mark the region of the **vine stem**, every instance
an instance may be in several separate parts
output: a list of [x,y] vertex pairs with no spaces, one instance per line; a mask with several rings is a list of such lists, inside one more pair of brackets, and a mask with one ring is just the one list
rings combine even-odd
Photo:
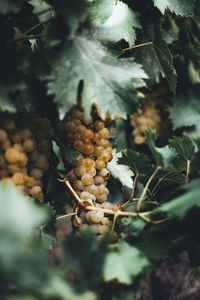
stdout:
[[189,175],[190,171],[191,161],[189,160],[187,160],[187,164],[186,175],[185,183],[187,184],[189,180]]
[[125,52],[132,49],[141,47],[149,45],[153,45],[153,42],[145,42],[147,43],[137,44],[139,45],[134,45],[134,46],[123,49],[122,51]]
[[150,184],[157,173],[161,168],[162,167],[158,166],[148,180],[144,188],[137,204],[136,210],[138,211],[136,212],[139,212],[141,207],[141,202],[142,204],[143,199],[146,195],[146,193]]

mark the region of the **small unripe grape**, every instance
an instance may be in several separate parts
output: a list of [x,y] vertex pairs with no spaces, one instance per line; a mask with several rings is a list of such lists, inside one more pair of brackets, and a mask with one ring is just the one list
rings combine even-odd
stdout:
[[103,146],[95,146],[94,149],[94,154],[97,156],[101,156],[102,152],[103,154],[104,148]]
[[83,165],[87,171],[95,167],[95,163],[94,160],[93,160],[89,158],[85,158],[82,163],[82,167]]
[[84,185],[81,180],[77,180],[73,182],[73,186],[75,190],[83,190],[84,189]]
[[107,200],[107,196],[108,195],[104,194],[99,195],[99,193],[96,197],[96,198],[98,201],[98,202],[102,203],[106,201]]
[[81,125],[81,123],[80,119],[74,119],[73,121],[77,126]]
[[10,148],[6,151],[5,156],[6,160],[10,163],[16,163],[18,161],[19,157],[20,154],[18,150],[14,148]]
[[12,130],[14,130],[15,126],[15,121],[11,119],[6,119],[8,120],[5,120],[3,124],[5,129],[9,131]]
[[65,124],[65,131],[68,133],[74,133],[75,132],[77,127],[76,124],[72,121],[68,122]]
[[86,172],[86,170],[84,166],[80,166],[75,168],[75,173],[78,177],[82,177]]
[[94,168],[91,169],[86,172],[91,175],[93,177],[97,176],[96,175],[96,169]]
[[104,122],[103,122],[99,120],[98,119],[95,123],[95,129],[98,131],[102,130],[104,127]]
[[92,130],[90,129],[86,129],[85,134],[84,132],[84,137],[85,139],[89,139],[89,140],[93,138],[94,134]]
[[94,141],[96,144],[98,142],[100,138],[101,138],[99,133],[95,132],[93,136],[92,141]]
[[86,131],[86,127],[84,125],[80,125],[76,128],[76,132],[82,135],[83,137]]
[[12,137],[12,141],[15,143],[21,143],[22,139],[22,137],[20,133],[15,133]]
[[11,147],[11,144],[10,139],[9,141],[8,139],[4,141],[1,146],[2,150],[6,151],[7,150]]
[[98,185],[103,184],[104,180],[101,176],[95,176],[94,179],[95,184]]
[[95,195],[94,196],[98,195],[98,188],[95,184],[91,184],[93,185],[87,186],[86,185],[85,190],[91,194]]
[[101,235],[106,233],[109,229],[110,228],[106,225],[101,225],[99,228],[99,234],[101,234]]
[[20,172],[16,172],[12,177],[13,182],[17,185],[23,185],[26,181],[24,174]]
[[35,145],[33,141],[28,139],[24,141],[23,146],[23,150],[26,152],[30,152],[34,150]]
[[45,169],[48,167],[48,162],[47,157],[43,154],[39,154],[37,159],[34,164],[36,164],[34,165],[38,168]]
[[73,119],[77,119],[82,120],[84,116],[83,112],[79,110],[74,110],[72,113],[72,117]]
[[83,150],[84,153],[88,155],[93,153],[94,148],[92,144],[85,144]]
[[105,162],[103,160],[99,159],[97,159],[95,163],[97,169],[101,170],[101,169],[105,168]]
[[18,163],[19,167],[25,167],[26,166],[28,162],[28,158],[26,154],[24,153],[19,153]]
[[50,145],[48,141],[44,139],[45,140],[40,141],[37,146],[39,151],[45,153],[49,151],[50,147]]
[[79,217],[75,216],[74,220],[73,218],[73,223],[75,227],[81,227],[83,223],[82,219]]
[[85,173],[87,174],[84,174],[81,178],[82,183],[87,186],[93,184],[93,177],[89,174]]
[[37,198],[42,191],[41,187],[39,186],[35,186],[30,189],[30,194],[33,198]]
[[101,169],[98,173],[99,176],[104,177],[108,176],[109,174],[109,172],[107,168],[102,168],[104,169]]
[[83,151],[84,147],[84,145],[83,141],[79,140],[75,140],[77,141],[74,141],[73,145],[74,149],[79,151]]
[[107,225],[111,222],[110,221],[108,217],[104,217],[101,222],[103,225]]
[[81,166],[84,159],[83,155],[81,153],[74,162],[73,160],[73,165],[76,166]]
[[30,129],[26,128],[28,129],[23,129],[20,133],[21,136],[23,140],[27,140],[31,138],[32,136],[32,131],[31,133]]
[[0,130],[0,143],[4,142],[7,138],[7,134],[5,130],[1,129]]
[[100,130],[99,133],[101,137],[101,138],[106,139],[109,137],[109,130],[106,128],[104,128]]
[[104,214],[102,210],[97,208],[98,209],[93,210],[91,213],[90,218],[93,223],[100,223],[102,220],[104,216]]
[[33,168],[30,173],[31,177],[34,177],[36,179],[41,179],[43,175],[43,170],[41,169]]
[[105,162],[108,162],[110,160],[111,156],[111,154],[106,150],[104,150],[100,158]]

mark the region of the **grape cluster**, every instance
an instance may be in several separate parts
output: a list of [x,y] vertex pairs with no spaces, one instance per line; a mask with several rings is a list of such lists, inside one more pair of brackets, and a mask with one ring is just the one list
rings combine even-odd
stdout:
[[109,131],[106,125],[107,123],[101,120],[97,113],[93,112],[93,116],[88,120],[85,119],[82,111],[75,107],[64,119],[63,121],[58,124],[57,129],[65,137],[68,142],[70,147],[81,152],[77,159],[73,162],[74,168],[74,173],[70,176],[69,180],[75,191],[82,201],[87,203],[96,207],[96,209],[88,212],[82,212],[79,217],[75,217],[73,222],[75,227],[86,228],[88,225],[92,230],[101,235],[105,233],[110,227],[111,222],[108,217],[105,217],[102,208],[107,206],[111,207],[113,205],[107,201],[109,191],[106,185],[109,178],[109,172],[105,165],[112,159],[112,148],[109,141]]
[[41,180],[45,171],[49,168],[48,159],[50,155],[50,147],[49,138],[53,136],[54,133],[48,119],[39,117],[40,116],[30,113],[26,113],[18,117],[11,115],[7,115],[3,114],[1,117],[0,126],[0,178],[9,183],[16,185],[19,190],[25,194],[43,201],[43,193],[42,188],[43,184]]
[[164,110],[168,105],[168,101],[165,101],[163,93],[166,94],[166,89],[161,87],[156,89],[156,91],[146,95],[144,99],[142,99],[138,112],[130,116],[132,126],[134,127],[133,134],[135,143],[140,144],[144,143],[145,139],[145,130],[150,127],[156,130],[158,137],[165,140],[165,137],[169,137],[171,133],[171,130],[169,122],[167,120],[163,121],[163,116],[162,114]]

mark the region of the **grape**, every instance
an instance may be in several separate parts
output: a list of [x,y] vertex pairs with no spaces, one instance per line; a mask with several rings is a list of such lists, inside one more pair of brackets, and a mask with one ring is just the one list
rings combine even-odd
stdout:
[[11,144],[10,139],[9,141],[8,139],[4,141],[1,146],[2,150],[6,151],[7,150],[11,147]]
[[83,112],[82,112],[79,110],[74,110],[72,113],[72,118],[74,119],[78,119],[83,120],[84,115]]
[[33,186],[30,190],[30,194],[33,198],[37,198],[40,194],[42,191],[41,187],[39,186]]
[[30,129],[26,128],[27,129],[23,129],[20,134],[21,134],[21,136],[23,140],[27,140],[31,138],[32,136],[32,131],[31,133]]
[[98,234],[99,230],[100,224],[90,224],[89,226],[89,230],[91,230],[94,234]]
[[97,208],[91,212],[90,216],[90,220],[94,223],[100,223],[102,220],[104,216],[104,214],[102,210]]
[[39,155],[38,151],[34,150],[35,151],[31,152],[29,158],[31,162],[33,162],[37,160]]
[[0,178],[4,178],[8,176],[8,172],[7,168],[2,168],[4,169],[0,169]]
[[[77,140],[81,140],[82,139],[82,135],[80,133],[76,132],[73,136],[72,134],[72,138],[75,142]],[[68,135],[68,137],[69,137],[69,136]]]
[[76,140],[73,145],[74,149],[79,151],[83,151],[84,147],[84,145],[83,141],[79,140]]
[[101,225],[99,228],[99,234],[101,234],[101,235],[106,233],[109,229],[110,228],[106,225]]
[[101,222],[103,225],[107,225],[111,222],[110,221],[108,217],[104,217]]
[[14,148],[10,148],[6,150],[5,156],[6,160],[10,163],[15,163],[17,162],[19,158],[19,154],[20,154],[18,150]]
[[113,204],[112,205],[112,210],[116,211],[120,209],[120,204],[119,203],[115,203]]
[[82,177],[86,172],[86,170],[84,166],[80,166],[75,168],[75,173],[78,177]]
[[111,154],[106,150],[104,150],[101,156],[101,158],[104,162],[108,162],[110,160]]
[[92,154],[94,149],[93,145],[91,144],[87,145],[89,144],[85,144],[83,150],[84,153],[90,155],[88,154]]
[[101,138],[105,139],[109,138],[109,130],[106,128],[104,128],[100,130],[99,133],[101,137]]
[[97,169],[93,168],[88,171],[86,172],[89,174],[93,177],[96,175],[96,170]]
[[108,195],[109,191],[108,193],[108,189],[103,185],[105,184],[102,184],[98,186],[98,191],[99,195],[104,194]]
[[95,167],[95,163],[94,160],[93,160],[89,158],[85,158],[82,163],[82,167],[83,165],[87,171]]
[[95,195],[94,196],[98,195],[98,187],[94,184],[88,186],[87,187],[86,185],[85,190],[91,194]]
[[35,145],[33,141],[29,139],[28,139],[24,141],[23,146],[23,150],[26,152],[30,152],[34,150]]
[[109,143],[106,139],[102,138],[101,138],[97,140],[96,144],[104,147],[105,148],[106,148],[108,143]]
[[35,178],[29,176],[27,179],[27,185],[28,187],[32,187],[36,185],[36,181],[37,182]]
[[78,119],[74,119],[73,121],[77,126],[81,125],[81,121]]
[[99,176],[106,177],[109,175],[109,172],[107,168],[102,168],[104,169],[101,169],[98,173]]
[[22,137],[20,133],[15,133],[12,137],[12,141],[15,143],[21,143]]
[[112,243],[116,243],[118,240],[118,236],[116,232],[114,230],[112,233],[110,242]]
[[107,199],[107,195],[105,194],[99,194],[96,196],[96,200],[97,199],[99,203],[102,203],[106,201]]
[[48,162],[47,157],[43,154],[39,154],[37,159],[34,163],[36,168],[46,169],[48,166]]
[[83,155],[81,153],[75,161],[73,161],[73,165],[77,166],[81,166],[84,159]]
[[82,192],[81,193],[80,198],[83,200],[90,200],[95,201],[96,200],[95,196],[89,193],[89,192],[84,191]]
[[93,138],[94,134],[92,130],[90,129],[86,129],[85,134],[84,132],[84,137],[85,139],[89,139],[89,140]]
[[23,167],[27,165],[28,159],[27,155],[24,153],[19,153],[18,163],[19,167]]
[[91,116],[90,119],[88,119],[84,118],[83,120],[85,125],[89,125],[93,123],[93,119]]
[[98,185],[103,184],[104,180],[101,176],[95,176],[94,179],[95,184]]
[[24,174],[20,172],[16,172],[12,177],[13,182],[17,185],[23,185],[26,181],[25,176]]
[[1,129],[0,130],[0,143],[4,142],[7,138],[7,134],[5,130]]
[[86,213],[86,220],[89,224],[91,221],[91,215],[92,211],[90,211]]
[[105,162],[103,160],[99,159],[97,159],[95,163],[97,169],[101,170],[101,169],[105,168]]
[[79,217],[75,216],[74,220],[73,218],[73,223],[75,227],[81,227],[83,223],[82,219]]
[[83,190],[84,186],[84,185],[81,180],[77,180],[73,182],[73,186],[75,190]]
[[18,144],[14,144],[13,147],[14,148],[15,148],[20,152],[24,151],[23,150],[23,146],[21,144],[17,143]]
[[94,124],[96,130],[99,131],[103,129],[104,127],[104,123],[101,121],[99,120],[95,122],[95,126]]
[[100,134],[95,132],[93,136],[92,141],[94,141],[96,144],[98,142],[100,138]]
[[94,149],[94,154],[97,156],[101,156],[104,150],[104,147],[102,146],[95,146]]
[[5,155],[0,155],[0,168],[6,167],[6,162],[4,156]]
[[84,174],[81,178],[82,183],[87,186],[93,184],[93,177],[89,174],[85,173],[87,174]]
[[86,127],[84,125],[80,125],[76,128],[76,132],[82,135],[83,137],[86,131]]
[[37,146],[39,151],[45,153],[49,151],[50,147],[50,145],[48,141],[44,139],[45,140],[40,141]]
[[43,175],[43,170],[41,169],[33,168],[30,173],[31,177],[34,177],[36,179],[41,179]]
[[65,131],[70,133],[74,133],[75,132],[77,127],[75,123],[72,121],[68,122],[65,124]]
[[13,174],[22,170],[20,168],[18,165],[19,164],[14,163],[16,164],[12,163],[14,164],[8,164],[7,168],[9,173]]

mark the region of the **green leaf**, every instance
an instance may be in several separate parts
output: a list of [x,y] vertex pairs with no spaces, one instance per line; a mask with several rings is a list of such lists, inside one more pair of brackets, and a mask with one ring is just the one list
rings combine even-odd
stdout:
[[186,129],[186,133],[195,138],[200,136],[200,115],[199,98],[196,92],[190,92],[185,95],[179,95],[171,99],[172,103],[172,105],[168,110],[170,114],[170,118],[172,122],[173,128],[174,129],[180,128],[183,127],[190,127],[194,126],[194,128],[190,128]]
[[105,43],[105,41],[117,42],[122,39],[126,40],[131,47],[134,43],[136,38],[136,34],[134,28],[141,28],[138,14],[130,9],[127,4],[118,1],[116,5],[114,1],[111,1],[103,0],[101,1],[95,1],[90,10],[90,15],[89,17],[93,24],[97,26],[96,29],[100,39],[103,39]]
[[60,140],[56,139],[56,141],[53,141],[53,149],[57,157],[58,161],[58,169],[61,170],[65,171],[65,161],[71,163],[76,160],[80,152],[72,149],[64,145]]
[[166,9],[168,8],[169,9],[173,12],[178,15],[184,16],[188,16],[192,14],[193,14],[194,4],[195,1],[193,0],[153,0],[156,7],[160,9],[160,11],[164,14]]
[[90,118],[91,107],[95,102],[103,119],[106,115],[106,111],[110,112],[111,117],[117,114],[126,119],[126,114],[135,111],[138,97],[135,89],[145,85],[143,79],[147,77],[140,65],[136,64],[132,59],[118,59],[99,43],[88,39],[85,35],[75,37],[73,42],[67,43],[57,54],[51,61],[52,71],[48,77],[49,81],[48,86],[48,94],[54,94],[61,114],[64,115],[76,102],[77,87],[80,80],[84,79],[84,87],[82,99],[82,104],[86,117]]
[[158,211],[167,212],[168,216],[171,218],[177,218],[181,219],[185,216],[188,211],[195,207],[200,207],[199,199],[200,189],[200,179],[194,179],[194,180],[178,189],[173,192],[175,193],[180,192],[181,194],[170,201],[162,205],[158,210]]
[[133,184],[132,176],[135,175],[127,165],[119,164],[118,165],[118,160],[122,155],[122,153],[121,152],[117,153],[114,149],[113,153],[113,157],[112,161],[107,164],[107,167],[112,176],[120,181],[122,185],[124,185],[130,188],[132,188]]
[[161,66],[167,80],[169,84],[171,92],[172,91],[175,95],[176,91],[176,87],[177,83],[176,77],[177,77],[176,71],[173,65],[173,59],[170,51],[167,44],[164,40],[154,41],[154,47],[156,54],[158,60]]
[[148,266],[148,261],[136,247],[133,247],[129,245],[129,244],[125,242],[121,242],[118,246],[116,251],[111,252],[107,254],[105,263],[104,268],[104,277],[106,281],[112,280],[113,279],[117,279],[122,283],[126,284],[130,284],[134,281],[134,277],[138,275],[143,271],[144,267]]
[[146,179],[152,172],[152,167],[150,163],[150,161],[147,155],[140,153],[137,152],[130,149],[126,149],[128,150],[124,150],[121,152],[122,154],[121,158],[118,159],[118,163],[130,167],[133,171],[135,175],[138,175],[138,179],[142,182],[146,180]]
[[174,137],[170,142],[169,146],[175,150],[175,151],[180,157],[181,158],[186,161],[191,161],[194,155],[195,151],[195,149],[193,143],[191,139],[187,138]]
[[37,15],[40,21],[40,22],[44,22],[51,19],[53,15],[53,8],[48,4],[44,1],[38,0],[29,0],[29,2],[34,8],[33,13]]

